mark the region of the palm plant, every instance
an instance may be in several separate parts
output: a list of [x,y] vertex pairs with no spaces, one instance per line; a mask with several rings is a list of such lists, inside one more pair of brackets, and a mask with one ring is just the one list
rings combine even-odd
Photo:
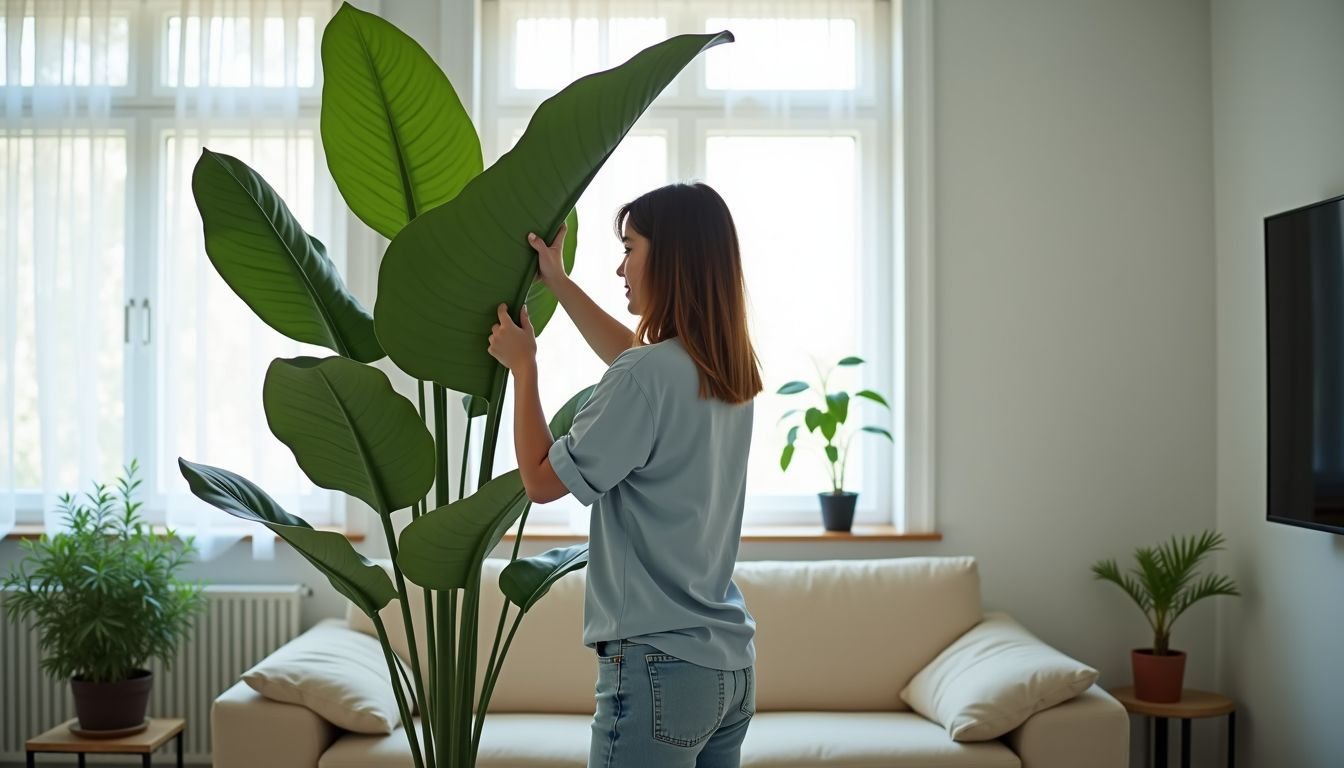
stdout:
[[[340,533],[318,530],[287,512],[254,483],[227,470],[178,459],[194,494],[234,516],[262,523],[287,541],[372,620],[382,644],[416,767],[473,767],[491,694],[521,619],[560,577],[587,564],[586,544],[518,559],[530,503],[517,470],[491,477],[508,372],[489,355],[486,342],[499,303],[507,303],[516,322],[524,303],[539,335],[556,309],[556,299],[534,276],[537,262],[525,234],[544,233],[548,242],[568,220],[564,263],[572,270],[578,226],[573,207],[590,181],[651,101],[701,51],[732,39],[731,33],[679,35],[642,51],[621,66],[579,79],[541,104],[515,148],[484,170],[479,139],[449,80],[420,46],[393,25],[345,4],[325,28],[321,47],[324,81],[320,124],[327,165],[354,215],[391,241],[383,257],[373,315],[349,294],[320,242],[302,229],[285,204],[259,174],[236,158],[204,150],[193,172],[193,192],[202,217],[207,255],[223,279],[269,326],[294,339],[330,348],[334,357],[276,359],[267,371],[262,393],[268,424],[315,485],[347,492],[378,513],[393,563],[392,574],[362,557]],[[510,563],[499,578],[505,597],[480,691],[476,691],[481,563],[516,522],[519,529]],[[469,416],[462,457],[471,441],[470,416],[486,416],[477,489],[467,496],[465,460],[459,472],[457,501],[450,501],[447,423],[449,390],[461,393]],[[404,690],[379,611],[396,599],[407,631],[414,679]],[[417,405],[399,395],[375,362],[385,357],[418,382]],[[575,395],[549,422],[552,435],[563,436],[592,387]],[[425,614],[428,678],[423,680],[411,613]],[[425,587],[424,604],[411,606],[405,580]],[[412,521],[397,536],[391,517],[407,510]],[[424,746],[410,714],[419,708]],[[503,630],[511,607],[518,608],[507,636]]]
[[1220,595],[1239,596],[1236,584],[1228,577],[1211,574],[1198,578],[1195,570],[1206,555],[1222,548],[1225,538],[1218,532],[1206,531],[1198,536],[1177,537],[1157,548],[1141,547],[1135,550],[1136,567],[1128,574],[1122,574],[1114,559],[1099,561],[1091,567],[1096,579],[1112,582],[1125,591],[1142,610],[1154,633],[1153,656],[1168,656],[1170,635],[1174,622],[1189,608],[1202,599]]

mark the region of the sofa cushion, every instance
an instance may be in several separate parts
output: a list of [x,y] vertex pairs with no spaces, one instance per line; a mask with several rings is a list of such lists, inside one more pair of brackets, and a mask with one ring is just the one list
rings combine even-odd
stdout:
[[400,725],[400,714],[383,652],[377,640],[336,623],[323,623],[274,652],[242,675],[243,681],[257,693],[271,700],[305,707],[335,726],[358,733],[389,734]]
[[[510,712],[592,714],[597,667],[595,653],[582,644],[585,574],[582,570],[568,574],[554,585],[522,621],[512,643],[489,706],[490,712]],[[492,557],[483,563],[481,604],[479,611],[477,689],[482,685],[504,598],[498,587],[498,577],[508,560]],[[409,664],[410,654],[399,602],[393,601],[380,612],[394,651]],[[423,590],[409,581],[407,585],[419,653],[422,679],[428,680],[427,640],[423,620]],[[376,633],[370,619],[352,606],[346,615],[349,627],[370,635]],[[517,613],[516,607],[510,607],[509,622]],[[386,569],[391,567],[387,561],[380,562]]]
[[757,623],[757,711],[819,710],[828,711],[908,711],[898,694],[916,674],[950,643],[982,619],[978,571],[971,557],[918,558],[792,562],[740,562],[734,576]]
[[1007,615],[997,612],[956,640],[912,680],[900,695],[915,711],[945,726],[953,740],[964,742],[994,739],[1018,727],[1035,713],[1069,700],[1089,688],[1099,676],[1097,671],[1046,645]]
[[[737,564],[734,576],[757,623],[757,711],[806,710],[909,711],[899,694],[913,676],[950,643],[982,619],[978,571],[971,557],[925,557],[869,560],[796,561],[744,561]],[[490,704],[491,712],[593,713],[596,655],[582,644],[585,574],[581,569],[562,578],[521,622]],[[489,558],[484,565],[478,646],[484,657],[478,667],[478,685],[494,639],[502,597],[496,582],[506,560]],[[409,662],[408,648],[398,603],[394,602],[380,612],[395,651]],[[409,584],[423,676],[427,669],[420,589]],[[372,622],[353,608],[348,615],[349,626],[372,635]],[[849,654],[861,643],[863,663],[839,663],[835,653]]]
[[[999,742],[960,744],[952,741],[940,726],[912,713],[843,713],[784,712],[756,714],[750,725],[742,748],[742,768],[793,768],[823,764],[843,768],[1020,768],[1020,762],[1011,750]],[[493,714],[487,718],[477,768],[583,768],[587,763],[592,716]],[[386,737],[344,735],[321,758],[319,768],[406,768],[412,764],[403,730]]]

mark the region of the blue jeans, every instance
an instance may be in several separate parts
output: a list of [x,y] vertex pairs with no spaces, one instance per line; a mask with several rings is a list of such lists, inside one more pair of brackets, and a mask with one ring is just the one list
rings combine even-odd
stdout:
[[711,669],[665,654],[652,646],[620,640],[598,643],[598,680],[588,768],[739,768],[741,746],[755,708],[754,667],[733,671]]

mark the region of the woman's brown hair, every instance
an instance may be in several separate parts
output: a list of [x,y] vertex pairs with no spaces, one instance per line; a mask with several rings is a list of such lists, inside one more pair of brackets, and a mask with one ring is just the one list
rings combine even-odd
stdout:
[[626,223],[650,242],[642,289],[647,302],[634,336],[641,343],[655,343],[678,336],[699,370],[700,397],[713,396],[731,404],[750,402],[763,388],[758,359],[750,341],[747,320],[745,283],[735,225],[725,201],[706,183],[677,184],[657,188],[620,207],[614,221],[618,239]]

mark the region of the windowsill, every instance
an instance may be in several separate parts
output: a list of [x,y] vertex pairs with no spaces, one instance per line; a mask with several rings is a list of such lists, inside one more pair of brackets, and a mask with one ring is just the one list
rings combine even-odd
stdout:
[[[38,539],[45,531],[43,524],[18,524],[3,537],[7,539]],[[349,540],[353,542],[363,542],[367,536],[362,532],[352,531],[332,526],[316,526],[317,530],[341,533]],[[238,540],[242,541],[248,541],[252,540],[252,534],[243,534]],[[165,526],[154,526],[155,533],[163,533],[167,530]]]
[[[853,542],[942,541],[941,533],[901,533],[891,524],[855,524],[851,532],[827,532],[819,525],[785,525],[747,526],[743,528],[741,540],[745,542]],[[582,541],[588,538],[587,533],[564,525],[531,525],[526,528],[524,538],[528,541]],[[516,539],[516,529],[507,532],[504,539],[510,541]]]

